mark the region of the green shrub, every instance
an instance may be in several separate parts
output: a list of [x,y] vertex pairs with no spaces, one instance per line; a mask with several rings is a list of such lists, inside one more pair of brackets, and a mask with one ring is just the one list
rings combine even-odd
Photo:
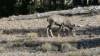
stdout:
[[52,45],[53,44],[48,43],[44,43],[44,45],[43,43],[41,47],[42,51],[46,52],[47,51],[57,51],[59,49],[57,47]]
[[63,43],[65,44],[61,44],[61,52],[67,52],[76,50],[77,49],[68,43]]

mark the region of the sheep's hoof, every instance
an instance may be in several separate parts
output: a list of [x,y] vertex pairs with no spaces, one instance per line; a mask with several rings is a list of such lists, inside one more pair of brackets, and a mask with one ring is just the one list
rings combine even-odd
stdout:
[[53,37],[51,35],[47,35],[47,37]]
[[53,36],[49,36],[52,38],[53,38]]

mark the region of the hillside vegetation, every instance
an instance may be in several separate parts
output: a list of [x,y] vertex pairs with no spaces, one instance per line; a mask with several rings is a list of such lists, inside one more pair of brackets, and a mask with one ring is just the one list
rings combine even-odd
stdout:
[[100,1],[98,0],[8,0],[10,1],[5,0],[1,0],[0,3],[0,17],[8,16],[13,15],[28,14],[30,14],[40,12],[44,12],[58,10],[63,10],[73,8],[79,6],[87,6],[96,5],[100,5]]
[[[63,32],[61,32],[59,37],[56,36],[58,32],[57,31],[57,26],[54,26],[53,31],[54,37],[47,37],[46,28],[48,24],[47,19],[47,17],[34,18],[30,18],[32,19],[26,17],[24,20],[24,17],[19,20],[16,20],[19,18],[23,16],[25,16],[25,15],[17,16],[13,17],[15,16],[5,17],[0,19],[0,52],[1,56],[91,56],[95,55],[93,56],[99,56],[100,54],[100,50],[99,52],[100,46],[100,18],[99,20],[100,16],[99,14],[92,15],[84,14],[82,15],[71,15],[73,16],[64,15],[65,18],[69,18],[72,23],[78,26],[80,26],[81,27],[77,27],[75,32],[76,34],[75,36],[71,36],[70,34],[70,36],[66,35],[64,37],[61,33]],[[64,32],[62,33],[66,33],[68,32]],[[26,15],[28,16],[30,16],[31,15]]]

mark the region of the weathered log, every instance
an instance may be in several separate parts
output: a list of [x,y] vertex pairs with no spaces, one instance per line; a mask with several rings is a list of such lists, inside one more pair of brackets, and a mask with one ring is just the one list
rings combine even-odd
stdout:
[[[0,29],[33,29],[46,28],[48,24],[47,20],[46,22],[46,17],[45,19],[41,19],[27,20],[20,20],[10,21],[0,20]],[[72,18],[71,21],[73,21],[74,24],[82,27],[89,25],[90,26],[96,26],[94,27],[100,26],[99,21],[100,23],[99,17],[100,19],[100,15],[96,15],[98,16],[90,17],[86,17],[82,18],[82,16],[78,16],[77,18],[77,16],[69,17],[67,18]],[[81,20],[81,17],[83,21],[81,22],[78,20]],[[85,18],[86,18],[87,19],[85,19]],[[76,21],[76,19],[77,19],[77,20]],[[91,19],[92,19],[92,20],[91,21]],[[83,20],[83,19],[84,19],[84,20]]]
[[91,15],[92,11],[94,13],[99,13],[100,11],[100,6],[92,6],[88,7],[79,7],[67,10],[55,11],[46,12],[42,13],[38,13],[27,15],[23,15],[15,16],[11,16],[10,15],[9,20],[26,20],[38,18],[45,17],[55,14],[69,15],[73,15],[82,14],[89,14],[90,13]]

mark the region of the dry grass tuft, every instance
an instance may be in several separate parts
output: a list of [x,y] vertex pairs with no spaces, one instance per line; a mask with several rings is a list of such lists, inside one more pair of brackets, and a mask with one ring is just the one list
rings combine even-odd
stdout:
[[33,37],[38,37],[38,33],[32,32],[28,33],[25,35],[32,38]]
[[46,52],[47,51],[57,51],[59,49],[57,47],[52,45],[53,44],[48,43],[44,43],[44,45],[43,43],[41,47],[42,51]]
[[61,51],[64,52],[75,51],[77,50],[75,47],[68,43],[63,43],[65,44],[61,44]]

